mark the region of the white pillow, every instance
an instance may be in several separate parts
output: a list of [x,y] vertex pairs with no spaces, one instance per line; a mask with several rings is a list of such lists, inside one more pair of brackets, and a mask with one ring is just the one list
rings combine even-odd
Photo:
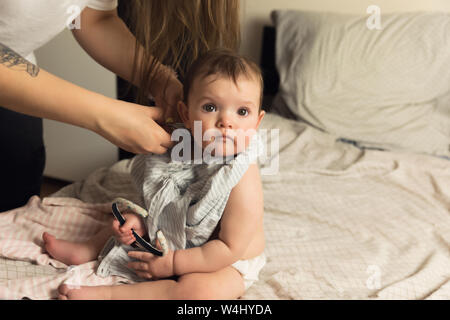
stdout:
[[271,13],[276,29],[276,63],[280,76],[280,89],[276,100],[284,104],[301,119],[322,130],[358,142],[360,146],[397,150],[406,150],[442,156],[450,156],[450,13],[406,13],[381,15],[381,30],[370,30],[365,23],[370,17],[329,13],[278,10]]

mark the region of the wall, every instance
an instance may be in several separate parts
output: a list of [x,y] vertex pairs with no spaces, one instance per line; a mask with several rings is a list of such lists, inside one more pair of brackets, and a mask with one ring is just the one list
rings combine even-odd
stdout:
[[262,30],[263,26],[271,24],[270,17],[270,11],[277,9],[291,9],[348,13],[366,15],[366,9],[371,5],[378,5],[381,9],[381,13],[408,11],[445,11],[450,12],[450,0],[275,0],[241,0],[241,11],[242,41],[241,52],[259,62],[260,57]]

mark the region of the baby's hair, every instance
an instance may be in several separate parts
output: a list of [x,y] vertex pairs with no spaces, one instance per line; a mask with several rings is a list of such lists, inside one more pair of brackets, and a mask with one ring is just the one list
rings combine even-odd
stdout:
[[263,82],[262,73],[258,65],[249,59],[238,54],[228,49],[215,49],[209,51],[197,59],[191,66],[186,75],[184,83],[184,99],[186,104],[188,104],[188,98],[193,82],[200,76],[205,77],[212,75],[221,75],[233,80],[236,85],[239,76],[243,76],[249,79],[253,79],[259,82],[261,90],[259,105],[259,109],[261,108],[263,96]]

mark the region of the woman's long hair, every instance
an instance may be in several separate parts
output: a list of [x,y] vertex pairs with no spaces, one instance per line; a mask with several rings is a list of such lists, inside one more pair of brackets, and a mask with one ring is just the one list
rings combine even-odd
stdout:
[[137,101],[142,104],[147,98],[151,84],[156,73],[155,67],[157,61],[171,67],[179,73],[182,79],[185,72],[196,58],[211,49],[222,47],[234,50],[238,49],[240,42],[239,0],[132,0],[128,17],[131,30],[136,38],[136,48],[143,47],[144,51],[139,58],[140,53],[136,50],[133,69],[133,79],[137,79],[140,84],[140,88]]

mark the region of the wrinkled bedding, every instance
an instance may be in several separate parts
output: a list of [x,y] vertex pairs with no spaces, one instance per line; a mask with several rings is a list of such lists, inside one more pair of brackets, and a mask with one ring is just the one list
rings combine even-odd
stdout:
[[[260,272],[260,278],[241,299],[450,299],[450,160],[407,152],[392,152],[363,149],[338,141],[337,137],[325,133],[304,124],[269,114],[263,120],[262,129],[279,129],[279,156],[271,155],[260,164],[262,172],[270,167],[269,174],[262,174],[265,205],[265,224],[267,265]],[[33,296],[31,283],[67,278],[68,269],[63,266],[54,267],[43,251],[40,258],[27,259],[9,256],[5,246],[6,240],[0,232],[0,298],[19,298],[26,293],[11,292],[12,282],[19,287],[18,283],[29,284],[28,298],[44,299],[54,297],[54,291],[47,288],[48,296]],[[89,204],[103,204],[118,196],[140,202],[130,182],[128,159],[109,167],[97,170],[86,179],[68,186],[53,194],[52,198],[58,197],[75,198]],[[18,223],[13,214],[11,218],[0,220],[0,231]],[[267,147],[278,141],[268,134]],[[51,284],[57,287],[57,281]]]

